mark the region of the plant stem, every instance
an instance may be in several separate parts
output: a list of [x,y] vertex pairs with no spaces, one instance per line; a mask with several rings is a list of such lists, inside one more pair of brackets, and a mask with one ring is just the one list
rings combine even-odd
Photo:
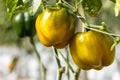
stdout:
[[77,69],[74,76],[74,80],[78,80],[79,78],[80,73],[81,69],[79,68],[77,68]]
[[[69,65],[67,64],[67,76],[68,80],[70,80],[70,76],[69,69]],[[66,57],[67,55],[67,60],[66,58],[67,62],[68,64],[69,63],[69,54],[67,48],[65,48],[66,52],[67,52]]]
[[56,56],[55,56],[58,68],[58,73],[57,80],[61,80],[62,76],[62,72],[63,73],[61,69],[62,67],[60,63],[60,60],[58,58],[58,53],[56,48],[54,48],[54,52]]
[[63,1],[62,5],[70,10],[74,12],[75,10],[76,12],[76,8],[71,5],[64,0],[61,1]]
[[67,62],[67,60],[60,51],[59,52],[61,56],[67,64],[70,69],[72,72],[73,74],[74,72],[74,71],[71,65],[69,65],[71,64]]
[[35,45],[34,41],[32,37],[30,37],[30,43],[31,43],[33,48],[35,52],[35,55],[39,63],[40,68],[42,72],[42,80],[46,80],[46,69],[41,60],[41,57],[35,46]]
[[[68,61],[63,55],[59,50],[59,52],[61,56],[64,60],[66,63],[68,67],[72,72],[72,73],[76,74],[74,76],[74,80],[78,80],[79,78],[80,73],[81,69],[79,68],[76,69],[78,70],[74,71],[72,67]],[[66,53],[68,54],[68,52]],[[68,57],[68,55],[66,56]]]
[[120,35],[108,32],[99,30],[91,27],[86,26],[85,28],[89,29],[102,33],[116,37],[120,37]]
[[81,16],[77,16],[78,18],[82,20],[85,25],[85,28],[96,31],[102,33],[116,37],[120,37],[120,35],[119,35],[112,33],[109,31],[108,30],[106,31],[98,30],[101,28],[99,26],[91,25],[88,24],[86,20],[86,19]]

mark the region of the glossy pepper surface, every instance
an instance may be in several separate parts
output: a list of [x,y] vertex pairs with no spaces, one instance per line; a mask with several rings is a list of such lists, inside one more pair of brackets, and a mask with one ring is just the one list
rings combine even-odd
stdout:
[[41,42],[43,44],[48,47],[53,46],[56,48],[64,48],[69,42],[73,35],[75,30],[76,22],[77,21],[75,17],[70,13],[65,8],[55,9],[46,8],[37,18],[36,23],[36,29],[39,39]]
[[82,32],[84,33],[79,32],[75,34],[70,43],[70,52],[74,62],[81,68],[85,70],[94,69],[99,70],[106,66],[109,66],[113,62],[115,54],[115,47],[112,51],[111,48],[111,47],[114,42],[113,38],[111,36],[94,31],[90,30],[87,32]]
[[29,36],[29,37],[34,36],[35,32],[35,28],[34,24],[35,26],[35,21],[33,16],[30,16],[28,12],[19,12],[21,13],[17,13],[13,18],[13,26],[18,37],[22,37]]

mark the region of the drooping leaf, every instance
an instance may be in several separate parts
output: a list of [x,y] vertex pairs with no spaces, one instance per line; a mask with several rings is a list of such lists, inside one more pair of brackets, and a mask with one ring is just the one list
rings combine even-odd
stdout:
[[37,11],[40,5],[41,1],[42,0],[23,0],[23,2],[25,6],[25,7],[31,15],[34,15]]
[[4,1],[6,2],[7,11],[8,15],[8,18],[11,19],[14,11],[15,11],[18,1],[19,0],[8,0]]
[[120,0],[116,0],[115,6],[114,11],[115,9],[115,16],[118,16],[120,9]]
[[83,0],[82,3],[83,8],[89,15],[93,17],[97,17],[102,5],[102,4],[101,0]]

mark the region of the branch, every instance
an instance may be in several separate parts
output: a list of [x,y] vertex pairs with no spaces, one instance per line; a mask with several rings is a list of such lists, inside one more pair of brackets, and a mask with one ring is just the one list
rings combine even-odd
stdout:
[[58,73],[57,80],[61,80],[62,76],[63,71],[64,73],[64,67],[63,69],[60,63],[60,60],[58,58],[58,53],[56,48],[52,48],[54,49],[54,52],[56,56],[55,56],[58,68]]
[[34,50],[35,51],[35,55],[39,63],[42,73],[42,77],[43,79],[41,80],[46,80],[46,69],[41,60],[41,57],[35,46],[35,44],[32,37],[30,37],[30,43],[31,43]]

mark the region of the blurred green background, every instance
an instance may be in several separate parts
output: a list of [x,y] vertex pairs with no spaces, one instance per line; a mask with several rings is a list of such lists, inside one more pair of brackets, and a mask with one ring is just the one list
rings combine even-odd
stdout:
[[13,29],[12,24],[8,19],[7,16],[7,10],[5,6],[4,0],[0,0],[0,12],[1,10],[0,15],[0,45],[6,44],[11,43],[9,44],[13,43],[17,41],[17,38]]

